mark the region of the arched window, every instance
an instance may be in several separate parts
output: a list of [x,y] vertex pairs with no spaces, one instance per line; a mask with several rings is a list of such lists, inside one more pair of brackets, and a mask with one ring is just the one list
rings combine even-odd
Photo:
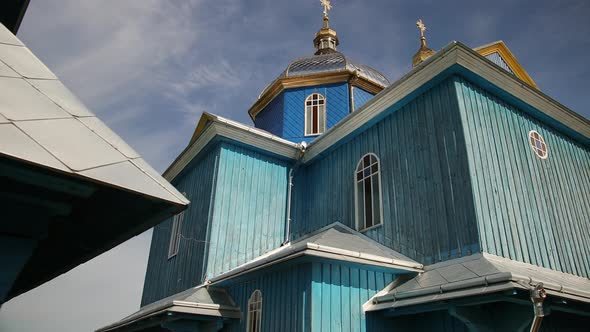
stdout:
[[372,153],[368,153],[359,160],[355,173],[356,224],[358,229],[363,230],[378,225],[382,223],[382,201],[381,192],[380,163],[378,157]]
[[262,296],[260,290],[255,290],[251,295],[248,302],[247,327],[247,332],[261,332],[261,324],[262,302]]
[[305,101],[305,136],[309,136],[316,135],[320,134],[324,132],[326,128],[326,101],[325,97],[321,94],[317,93],[313,93],[307,97]]

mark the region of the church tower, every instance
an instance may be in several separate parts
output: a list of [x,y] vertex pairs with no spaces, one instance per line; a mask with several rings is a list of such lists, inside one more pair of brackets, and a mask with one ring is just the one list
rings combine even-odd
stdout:
[[323,0],[323,25],[315,35],[313,42],[316,50],[313,55],[299,58],[289,63],[285,70],[263,90],[254,104],[248,111],[256,127],[293,142],[310,142],[329,129],[349,114],[360,108],[375,95],[390,84],[389,80],[382,74],[369,66],[353,61],[337,50],[339,40],[336,31],[330,27],[328,11],[332,8],[328,0]]

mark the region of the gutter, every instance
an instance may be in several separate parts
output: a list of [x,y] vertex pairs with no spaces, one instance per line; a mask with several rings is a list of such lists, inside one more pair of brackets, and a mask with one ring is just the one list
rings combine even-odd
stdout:
[[290,243],[290,231],[292,219],[291,217],[292,191],[294,186],[293,181],[294,175],[296,170],[300,167],[302,159],[307,147],[307,143],[303,140],[298,146],[300,152],[298,157],[293,167],[290,169],[288,177],[288,184],[287,207],[286,216],[285,235],[285,239],[281,246],[286,245]]
[[543,286],[543,283],[538,283],[535,287],[531,289],[530,293],[531,293],[530,297],[533,304],[534,314],[533,323],[532,321],[530,332],[536,332],[540,330],[541,325],[543,318],[547,314],[544,310],[543,303],[547,296],[547,294]]

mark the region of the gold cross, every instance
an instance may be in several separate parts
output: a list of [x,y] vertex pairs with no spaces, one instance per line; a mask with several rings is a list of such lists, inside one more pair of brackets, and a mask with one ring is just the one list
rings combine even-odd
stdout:
[[426,30],[427,29],[425,25],[424,25],[422,20],[420,18],[416,23],[417,26],[421,32],[421,37],[424,37],[424,33]]
[[324,8],[324,10],[323,12],[326,17],[328,16],[328,11],[332,9],[332,4],[331,6],[330,0],[320,0],[321,3]]

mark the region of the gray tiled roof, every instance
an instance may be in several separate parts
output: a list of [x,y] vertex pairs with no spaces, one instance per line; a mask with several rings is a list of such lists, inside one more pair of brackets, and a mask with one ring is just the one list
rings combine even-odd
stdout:
[[377,295],[366,309],[370,311],[428,303],[476,295],[481,295],[516,288],[528,290],[541,282],[548,294],[560,297],[571,298],[581,301],[590,302],[590,280],[569,274],[484,253],[481,253],[424,267],[424,272],[404,282],[399,283],[387,292]]
[[96,180],[103,183],[182,205],[186,205],[188,201],[152,168],[128,145],[89,110],[59,80],[20,40],[0,23],[0,155],[23,161],[80,177]]

